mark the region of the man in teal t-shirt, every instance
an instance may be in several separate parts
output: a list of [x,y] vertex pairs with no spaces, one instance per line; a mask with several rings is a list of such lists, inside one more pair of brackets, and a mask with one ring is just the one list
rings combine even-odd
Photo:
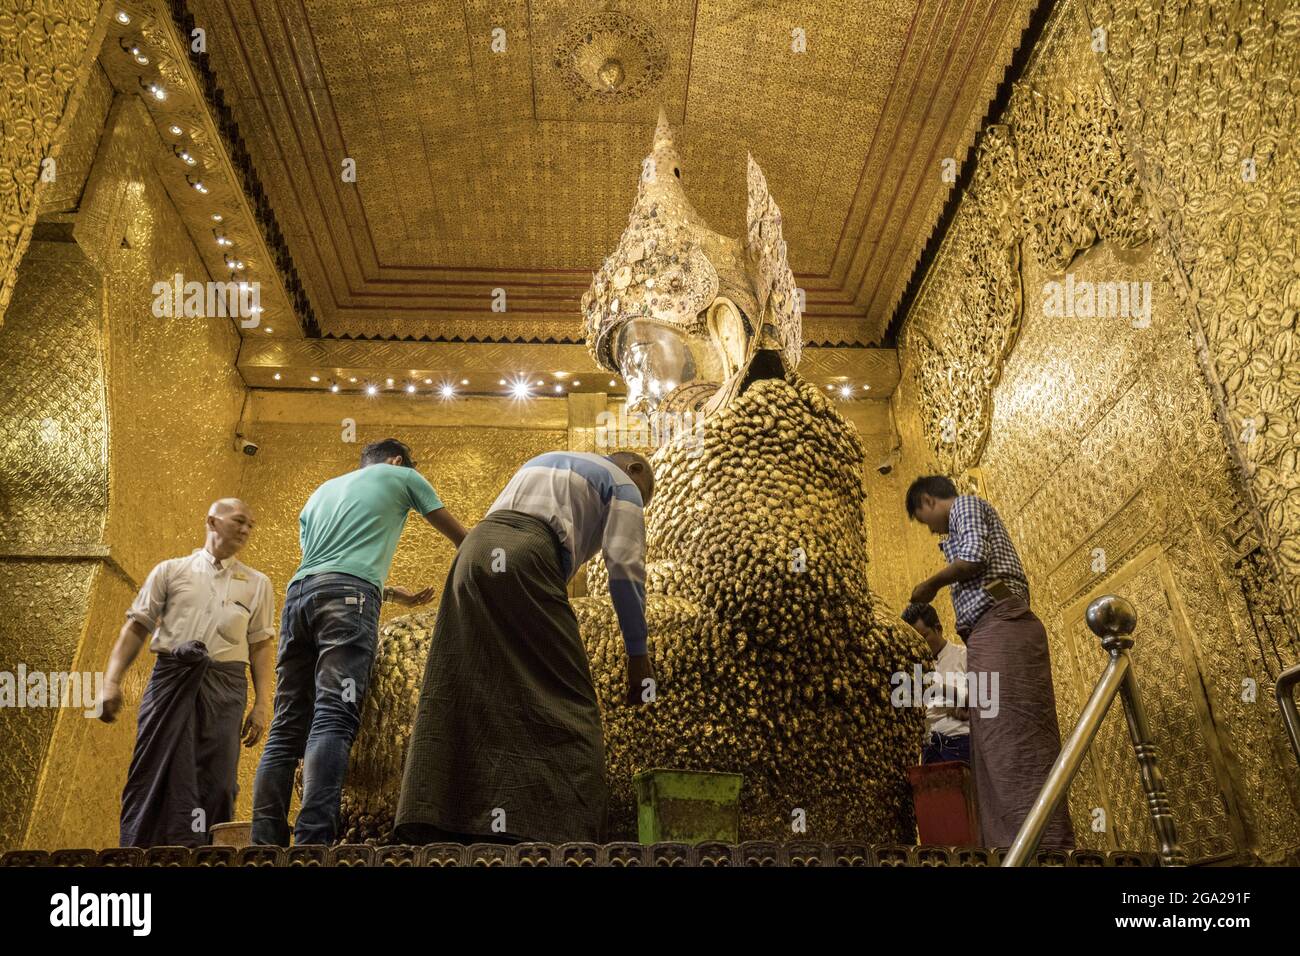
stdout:
[[468,532],[447,510],[428,481],[416,471],[408,446],[393,438],[365,446],[359,469],[326,481],[314,491],[299,516],[302,560],[287,589],[280,633],[274,715],[254,782],[252,843],[288,846],[288,811],[295,767],[303,759],[303,800],[293,834],[295,844],[330,844],[337,835],[341,791],[376,648],[380,605],[385,599],[409,606],[427,603],[433,595],[432,585],[417,593],[384,584],[408,513],[413,509],[458,547]]

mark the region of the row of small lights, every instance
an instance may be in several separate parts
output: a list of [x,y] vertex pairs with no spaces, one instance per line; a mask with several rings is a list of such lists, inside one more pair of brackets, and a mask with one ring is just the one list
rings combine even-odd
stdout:
[[[498,385],[506,387],[513,398],[524,399],[533,397],[533,389],[545,387],[545,381],[541,379],[533,380],[525,376],[517,376],[508,382],[505,378],[499,379]],[[443,382],[437,388],[437,394],[444,399],[450,399],[457,396],[457,386],[450,382]],[[377,395],[381,386],[368,382],[360,387],[368,395]],[[402,387],[407,394],[417,394],[420,388],[413,382],[408,382]],[[343,390],[338,381],[330,380],[328,387],[331,392],[337,393]],[[563,394],[565,390],[564,383],[556,383],[553,387],[554,394]],[[386,387],[390,389],[396,387],[396,380],[390,377],[386,379]],[[308,378],[313,384],[322,382],[321,376],[313,374]],[[282,381],[282,374],[276,371],[273,376],[274,381]],[[460,386],[469,386],[470,380],[463,377],[460,381]],[[358,379],[354,376],[348,379],[349,384],[358,385]],[[425,378],[423,384],[430,386],[434,385],[432,378]],[[572,387],[581,386],[581,381],[576,379],[571,382]],[[617,380],[611,379],[608,384],[612,388],[617,387]]]
[[[245,271],[245,262],[234,253],[233,242],[217,228],[213,228],[213,233],[216,243],[225,253],[224,260],[232,275]],[[142,66],[148,66],[150,59],[142,50],[139,42],[132,42],[122,39],[120,43],[123,50]],[[195,167],[199,162],[183,143],[178,143],[172,147],[177,158],[188,167]],[[158,81],[147,83],[141,78],[140,84],[158,102],[164,101],[168,95],[166,91]],[[211,191],[201,178],[193,177],[186,173],[186,182],[203,196]],[[115,19],[124,26],[131,24],[131,17],[126,11],[118,10]],[[181,126],[172,123],[168,130],[174,137],[183,137],[185,132]],[[219,226],[223,221],[223,215],[214,212],[210,219]],[[262,307],[256,306],[252,311],[260,313]],[[273,333],[273,328],[265,327],[264,332]],[[246,288],[246,284],[241,283],[241,288]]]

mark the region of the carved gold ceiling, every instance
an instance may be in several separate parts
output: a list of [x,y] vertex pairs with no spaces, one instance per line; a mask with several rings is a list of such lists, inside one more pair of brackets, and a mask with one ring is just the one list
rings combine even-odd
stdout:
[[[660,104],[677,129],[686,188],[699,212],[720,232],[738,236],[743,229],[746,151],[760,162],[784,216],[790,261],[807,296],[804,336],[809,343],[868,344],[879,341],[948,196],[942,160],[963,160],[1037,0],[851,0],[810,4],[652,0],[631,4],[402,0],[190,0],[185,6],[205,33],[211,71],[240,129],[324,336],[579,341],[579,298],[624,227]],[[497,288],[506,291],[506,312],[491,311]],[[355,161],[355,182],[344,181],[344,159]]]

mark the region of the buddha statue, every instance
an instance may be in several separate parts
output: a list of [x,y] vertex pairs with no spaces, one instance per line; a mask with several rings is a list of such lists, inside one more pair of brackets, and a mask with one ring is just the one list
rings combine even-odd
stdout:
[[[756,161],[748,159],[748,230],[743,242],[716,234],[694,211],[682,187],[683,169],[662,111],[627,228],[581,300],[586,338],[596,363],[628,381],[628,407],[652,417],[689,412],[703,417],[696,442],[679,433],[653,452],[657,491],[647,511],[647,616],[656,682],[654,701],[639,709],[625,705],[624,647],[599,558],[587,568],[589,595],[573,599],[602,707],[610,798],[609,839],[635,839],[634,772],[654,768],[739,772],[741,839],[913,842],[914,822],[906,769],[919,758],[922,710],[891,707],[891,676],[929,657],[919,637],[884,608],[867,584],[862,444],[831,402],[797,374],[801,348],[800,298],[787,260],[780,213]],[[426,612],[393,621],[384,630],[344,802],[347,840],[386,839],[434,614]]]

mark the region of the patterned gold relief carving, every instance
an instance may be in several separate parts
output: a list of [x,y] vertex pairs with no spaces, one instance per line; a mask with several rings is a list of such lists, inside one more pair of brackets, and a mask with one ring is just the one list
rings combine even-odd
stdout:
[[[1139,603],[1138,674],[1152,717],[1183,837],[1198,856],[1250,849],[1273,858],[1300,840],[1298,787],[1287,771],[1291,758],[1269,695],[1279,667],[1300,658],[1300,648],[1281,622],[1278,593],[1261,568],[1258,536],[1241,530],[1249,511],[1198,356],[1190,308],[1221,307],[1184,279],[1177,242],[1164,242],[1164,220],[1145,222],[1148,204],[1192,226],[1160,201],[1170,189],[1147,166],[1138,189],[1133,164],[1140,168],[1145,138],[1162,135],[1158,123],[1190,125],[1185,117],[1204,117],[1188,104],[1183,119],[1151,110],[1128,112],[1120,84],[1114,100],[1090,50],[1082,3],[1067,0],[1056,12],[1005,117],[1017,147],[1015,188],[1025,210],[1044,203],[1038,215],[1021,217],[1025,305],[1013,351],[990,373],[1007,340],[1004,314],[986,306],[973,314],[958,303],[973,243],[989,250],[1004,242],[1009,215],[957,216],[905,326],[900,356],[905,373],[894,397],[904,443],[918,442],[942,470],[977,466],[1022,553],[1038,612],[1049,628],[1061,726],[1072,727],[1105,662],[1094,637],[1079,620],[1083,596],[1114,589]],[[1092,807],[1105,808],[1121,845],[1154,845],[1123,720],[1114,716],[1073,787],[1070,804],[1083,842],[1100,845],[1088,819]],[[1045,316],[1040,295],[1066,268],[1079,281],[1151,282],[1151,325],[1121,317],[1078,318]],[[1258,284],[1242,294],[1255,331],[1239,323],[1243,391],[1269,377],[1279,396],[1288,388],[1286,376],[1267,371],[1290,346],[1264,334],[1267,288]],[[1231,253],[1223,270],[1199,272],[1216,289],[1249,266],[1257,277],[1271,259],[1237,243],[1250,237],[1239,226],[1219,228],[1214,240]],[[989,415],[985,445],[978,427],[958,428],[951,448],[936,440],[935,425],[963,401]],[[1159,32],[1206,20],[1172,14],[1142,21],[1144,50],[1169,50]],[[1054,104],[1092,104],[1075,140],[1048,121]],[[1184,199],[1203,196],[1202,214],[1213,208],[1194,172],[1193,142],[1185,141],[1176,161],[1188,167]],[[1086,188],[1062,195],[1052,184],[1058,168]],[[1294,249],[1296,229],[1270,234],[1271,248]],[[1021,124],[1054,129],[1027,146],[1018,135]],[[1298,445],[1293,424],[1275,434],[1274,450]],[[927,352],[927,342],[963,341],[965,351]],[[1143,78],[1154,103],[1164,75]],[[1120,62],[1112,23],[1108,72]],[[1152,564],[1135,572],[1135,555],[1156,553]],[[1195,223],[1199,243],[1212,228],[1203,216]],[[1254,700],[1242,699],[1246,680],[1258,686]],[[1204,110],[1228,102],[1206,97]],[[1118,112],[1095,105],[1119,101]]]
[[0,551],[22,554],[61,542],[97,542],[102,534],[107,498],[108,417],[103,392],[105,364],[100,337],[99,305],[102,293],[99,275],[74,244],[37,242],[28,250],[5,326],[0,327],[0,506],[6,518],[0,525]]
[[[71,670],[85,619],[95,561],[33,561],[10,558],[0,561],[0,670],[16,674],[21,663],[29,671]],[[4,741],[0,749],[0,780],[0,850],[17,849],[22,843],[57,714],[50,708],[4,709],[2,713]]]
[[1288,3],[1238,4],[1101,1],[1085,4],[1092,22],[1107,27],[1111,53],[1100,60],[1124,119],[1125,137],[1142,162],[1143,182],[1184,281],[1189,307],[1208,343],[1209,373],[1224,404],[1234,453],[1243,469],[1269,548],[1282,574],[1293,630],[1300,627],[1300,391],[1300,270],[1300,226],[1296,213],[1300,199],[1300,118],[1296,117],[1300,64],[1300,7]]
[[928,440],[946,471],[957,474],[978,463],[988,436],[992,395],[1020,332],[1023,310],[1041,306],[1038,288],[1021,286],[1021,257],[1024,252],[1055,273],[1101,238],[1128,249],[1149,240],[1146,216],[1135,175],[1121,153],[1115,134],[1116,115],[1097,81],[1095,68],[1083,55],[1088,37],[1066,30],[1074,21],[1069,14],[1057,17],[1034,55],[1038,68],[1014,89],[1002,122],[988,128],[981,142],[977,168],[904,328],[903,338],[925,393],[925,427]]
[[57,139],[70,98],[86,60],[100,3],[91,0],[6,0],[0,7],[0,132],[0,323],[13,293],[17,267],[27,245],[44,183],[41,179],[43,159],[58,158]]
[[40,198],[39,213],[64,212],[75,209],[95,157],[99,142],[114,95],[112,85],[96,62],[92,67],[79,104],[58,157],[57,179],[49,184]]

